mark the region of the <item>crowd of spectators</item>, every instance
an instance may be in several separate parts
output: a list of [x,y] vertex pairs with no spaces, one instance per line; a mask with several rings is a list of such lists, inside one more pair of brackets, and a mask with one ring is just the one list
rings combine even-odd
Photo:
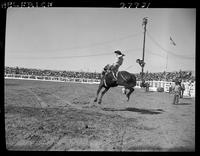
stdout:
[[[96,79],[100,79],[101,77],[101,73],[93,72],[86,72],[80,71],[82,72],[72,71],[61,71],[49,70],[33,69],[14,67],[5,67],[5,71],[3,71],[7,74],[17,74],[26,75],[45,76],[59,77],[76,78],[81,78]],[[148,72],[144,73],[144,77],[145,81],[153,81],[151,80],[158,81],[173,81],[177,79],[178,78],[180,78],[185,81],[195,81],[195,78],[190,71],[183,71],[179,70],[181,71],[171,72],[164,72],[152,73]],[[141,80],[141,73],[137,73],[135,74],[138,82],[139,81]]]
[[[143,76],[145,81],[167,81],[171,82],[176,80],[179,79],[183,80],[184,81],[193,81],[191,82],[195,81],[195,78],[191,71],[183,71],[179,70],[181,71],[169,72],[164,72],[166,71],[162,72],[154,73],[148,72],[144,73],[144,75]],[[139,74],[135,74],[137,79],[137,80],[141,80],[141,73]]]
[[44,76],[58,77],[71,78],[82,78],[95,79],[99,79],[101,78],[101,74],[96,72],[85,72],[69,71],[61,71],[49,70],[33,69],[24,68],[14,67],[5,67],[5,71],[3,71],[7,74],[16,74],[27,75]]

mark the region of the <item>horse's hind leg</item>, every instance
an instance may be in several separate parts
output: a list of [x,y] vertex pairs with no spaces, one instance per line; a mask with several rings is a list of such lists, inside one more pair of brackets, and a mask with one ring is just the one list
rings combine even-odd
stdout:
[[134,88],[130,87],[129,88],[128,87],[129,91],[126,95],[128,99],[126,100],[129,101],[131,93],[134,91]]

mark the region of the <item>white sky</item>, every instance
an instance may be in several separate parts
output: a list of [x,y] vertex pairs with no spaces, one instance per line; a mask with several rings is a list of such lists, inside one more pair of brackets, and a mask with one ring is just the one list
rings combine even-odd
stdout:
[[[138,9],[134,8],[129,9],[119,8],[9,8],[7,13],[6,38],[5,66],[16,66],[30,68],[65,70],[100,72],[106,64],[112,64],[115,60],[114,50],[120,50],[126,55],[123,64],[119,69],[129,71],[133,73],[140,73],[141,67],[136,63],[136,59],[142,58],[143,36],[142,18],[148,17],[146,40],[145,60],[146,64],[144,71],[155,72],[163,72],[166,68],[166,58],[168,50],[168,58],[167,71],[184,70],[195,70],[196,22],[196,9]],[[170,45],[170,35],[176,44],[176,46]]]

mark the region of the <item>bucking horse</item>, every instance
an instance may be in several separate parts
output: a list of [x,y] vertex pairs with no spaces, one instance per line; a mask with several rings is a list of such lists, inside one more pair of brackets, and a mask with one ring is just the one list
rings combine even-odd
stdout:
[[[100,83],[97,91],[96,96],[94,100],[94,102],[97,102],[98,99],[98,105],[99,104],[101,104],[103,95],[112,87],[123,86],[125,90],[124,94],[126,95],[127,99],[127,101],[129,101],[131,93],[134,91],[134,87],[136,86],[136,79],[135,75],[126,71],[119,71],[116,73],[113,71],[108,71],[105,66],[103,73],[102,71],[102,75]],[[99,100],[98,97],[100,92],[102,88],[105,88],[101,93]],[[126,91],[129,90],[128,92]]]

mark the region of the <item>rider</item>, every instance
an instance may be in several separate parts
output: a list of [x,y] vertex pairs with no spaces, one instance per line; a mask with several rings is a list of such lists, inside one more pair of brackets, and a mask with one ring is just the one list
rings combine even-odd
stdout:
[[126,56],[120,52],[122,51],[116,50],[118,51],[113,52],[116,54],[116,58],[117,58],[116,62],[114,63],[110,66],[110,70],[114,72],[116,74],[117,73],[119,68],[122,64],[124,59],[123,56]]
[[[116,74],[117,73],[119,68],[122,64],[124,59],[123,57],[125,56],[121,51],[117,50],[113,52],[116,54],[116,58],[117,58],[116,62],[111,65],[107,64],[104,68],[104,72],[103,70],[102,75],[104,75],[109,72],[112,71],[113,71],[115,75],[113,80],[116,82],[117,81]],[[122,89],[122,91],[125,95],[126,94],[126,90],[124,86]]]
[[111,65],[107,64],[104,68],[103,72],[102,73],[103,76],[104,74],[109,72],[112,71],[116,74],[119,68],[122,64],[123,62],[123,58],[124,60],[123,56],[125,56],[125,55],[121,53],[122,52],[118,50],[113,52],[116,54],[116,58],[117,58],[116,62]]

